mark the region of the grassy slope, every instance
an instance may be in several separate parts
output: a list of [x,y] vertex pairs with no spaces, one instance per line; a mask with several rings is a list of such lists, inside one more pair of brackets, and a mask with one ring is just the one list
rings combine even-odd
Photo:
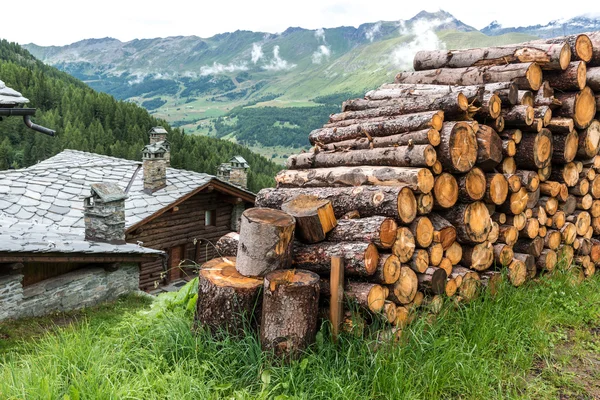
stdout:
[[[559,272],[518,289],[504,285],[495,298],[484,297],[457,308],[448,303],[437,317],[420,318],[405,330],[402,345],[378,343],[371,339],[346,336],[336,345],[331,344],[327,334],[319,334],[315,345],[302,359],[283,366],[261,352],[255,335],[249,335],[241,340],[230,338],[215,340],[203,333],[195,338],[190,332],[191,312],[153,312],[149,315],[115,313],[108,326],[97,322],[95,313],[89,313],[89,321],[54,332],[40,339],[29,339],[0,356],[0,397],[4,399],[29,398],[80,398],[207,399],[211,398],[306,399],[461,398],[466,399],[525,398],[548,399],[572,395],[584,399],[597,378],[590,374],[591,381],[581,383],[582,370],[579,374],[573,372],[579,357],[600,357],[600,348],[595,344],[596,330],[590,328],[599,325],[600,278],[594,277],[579,285],[572,285],[570,273]],[[565,370],[556,371],[561,364]]]

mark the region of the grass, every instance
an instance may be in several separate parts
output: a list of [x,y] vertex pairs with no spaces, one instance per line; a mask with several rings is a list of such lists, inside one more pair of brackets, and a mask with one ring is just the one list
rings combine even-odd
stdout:
[[[302,358],[286,365],[261,352],[257,335],[249,332],[244,338],[222,337],[216,340],[203,331],[196,336],[191,333],[193,301],[181,295],[176,303],[156,302],[150,312],[135,313],[137,306],[117,311],[110,317],[89,313],[84,322],[53,330],[41,337],[29,338],[0,354],[0,398],[5,399],[200,399],[437,399],[556,398],[564,395],[587,399],[589,387],[578,378],[581,362],[570,369],[562,367],[585,355],[598,354],[598,346],[595,336],[599,320],[600,278],[594,277],[574,286],[569,271],[558,271],[519,288],[503,285],[495,297],[484,294],[470,303],[457,305],[448,300],[439,315],[419,318],[404,331],[400,344],[379,341],[367,333],[360,337],[345,334],[337,344],[331,342],[325,326],[317,336],[317,341]],[[591,380],[599,378],[594,368],[589,368]]]

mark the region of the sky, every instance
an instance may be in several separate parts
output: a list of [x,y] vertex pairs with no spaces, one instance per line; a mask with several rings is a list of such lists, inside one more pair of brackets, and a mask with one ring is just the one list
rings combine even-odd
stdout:
[[[8,19],[5,8],[0,30],[0,38],[24,44],[33,43],[40,45],[66,45],[83,39],[111,37],[124,41],[140,38],[195,35],[206,38],[216,34],[238,30],[248,30],[275,33],[284,31],[287,27],[297,26],[309,29],[328,28],[340,26],[357,26],[365,22],[392,21],[411,18],[421,10],[432,11],[443,9],[465,23],[479,29],[496,20],[505,26],[520,26],[546,23],[552,20],[572,17],[583,14],[600,15],[600,2],[590,0],[578,3],[576,7],[552,7],[548,1],[544,7],[537,1],[521,1],[505,0],[500,3],[467,1],[455,2],[432,0],[425,1],[389,0],[304,0],[300,1],[278,0],[220,0],[215,1],[151,0],[144,1],[130,0],[105,0],[97,2],[66,0],[28,0],[26,10],[16,11]],[[14,1],[12,7],[19,8]]]

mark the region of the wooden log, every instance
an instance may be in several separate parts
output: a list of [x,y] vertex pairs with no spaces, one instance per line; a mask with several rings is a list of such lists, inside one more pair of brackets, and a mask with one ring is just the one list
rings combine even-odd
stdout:
[[556,116],[561,117],[568,117],[572,118],[576,127],[580,129],[584,129],[588,127],[592,121],[596,113],[596,101],[593,92],[589,87],[586,87],[579,92],[566,92],[556,94],[557,99],[562,102],[562,106],[558,109],[555,110]]
[[422,168],[383,167],[360,166],[356,167],[345,167],[321,168],[302,170],[283,170],[275,177],[278,187],[338,187],[367,185],[384,186],[408,186],[411,190],[421,193],[429,193],[433,187],[434,179],[429,169]]
[[551,118],[552,120],[552,110],[547,106],[542,106],[540,107],[535,107],[534,110],[534,120],[538,119],[542,121],[543,127],[545,127],[550,124]]
[[515,258],[508,267],[508,276],[509,280],[513,286],[518,287],[522,285],[526,281],[527,277],[527,268],[524,262],[520,260]]
[[225,257],[229,256],[232,257],[236,257],[239,243],[239,233],[235,232],[231,232],[223,236],[216,242],[215,246],[218,253],[221,257]]
[[444,255],[444,251],[443,247],[441,243],[433,243],[425,250],[427,250],[429,257],[429,262],[431,266],[439,266],[442,260]]
[[344,294],[347,300],[353,301],[363,308],[372,312],[377,313],[381,311],[385,304],[386,297],[388,296],[387,289],[380,285],[366,282],[361,282],[347,281]]
[[514,215],[507,215],[506,222],[507,225],[511,225],[515,227],[518,231],[520,231],[525,228],[527,218],[524,212],[520,214]]
[[504,131],[505,127],[505,123],[504,119],[501,114],[499,117],[489,123],[490,126],[498,133],[500,133]]
[[499,66],[481,67],[453,68],[444,68],[426,71],[402,72],[396,75],[395,83],[413,83],[447,85],[475,85],[499,82],[514,82],[520,89],[533,90],[538,90],[542,83],[542,75],[541,68],[535,63],[523,63],[519,64],[511,64]]
[[415,243],[417,247],[426,248],[430,246],[433,241],[434,228],[429,218],[425,216],[418,217],[410,224],[409,228],[415,239]]
[[260,337],[262,350],[272,352],[279,357],[296,358],[315,341],[317,326],[319,290],[319,276],[309,271],[297,270],[279,270],[272,272],[265,276],[261,326],[260,327]]
[[600,217],[600,200],[593,200],[592,205],[592,206],[588,211],[592,217]]
[[579,140],[578,145],[577,156],[585,159],[594,157],[598,152],[600,148],[600,122],[594,119],[585,130],[579,132],[578,139]]
[[413,64],[415,71],[429,70],[441,68],[481,67],[485,66],[535,62],[544,70],[565,70],[571,58],[571,50],[567,43],[558,46],[551,44],[527,44],[457,50],[442,50],[420,51],[415,55]]
[[529,192],[537,190],[540,184],[539,175],[535,171],[518,170],[515,174],[520,178],[522,186]]
[[493,244],[498,241],[499,235],[499,224],[495,222],[491,221],[491,228],[490,233],[489,233],[487,238],[487,242]]
[[428,145],[437,146],[440,142],[440,136],[437,130],[431,128],[418,131],[404,133],[381,137],[366,137],[325,144],[317,144],[319,150],[325,151],[346,150],[367,150],[373,148],[381,148],[399,146]]
[[486,184],[485,195],[484,200],[488,203],[499,205],[503,203],[507,198],[509,193],[509,189],[508,182],[504,175],[499,173],[489,173],[485,175],[486,177]]
[[547,249],[557,250],[560,246],[562,239],[562,234],[560,230],[550,230],[550,228],[547,232],[546,236],[544,238],[544,247],[549,248]]
[[569,245],[562,245],[557,253],[559,262],[563,263],[564,267],[568,267],[572,264],[574,255],[573,247]]
[[559,45],[565,42],[570,46],[571,52],[571,60],[573,61],[580,60],[586,62],[586,63],[590,61],[595,53],[593,44],[588,35],[584,34],[576,34],[547,39],[542,39],[531,42],[534,43],[559,44]]
[[358,211],[361,216],[366,217],[376,215],[398,218],[402,223],[410,223],[416,216],[416,200],[412,190],[407,187],[359,186],[360,187],[336,188],[284,188],[274,189],[270,188],[261,190],[256,196],[256,205],[262,207],[279,208],[282,203],[300,194],[313,195],[321,199],[330,199],[337,219],[351,211]]
[[525,266],[527,277],[529,279],[534,279],[537,273],[537,267],[535,257],[529,254],[515,253],[514,256],[515,259],[521,261]]
[[295,218],[282,211],[266,208],[251,208],[242,213],[240,228],[240,239],[237,253],[236,268],[239,273],[245,276],[263,276],[276,269],[288,268],[291,261],[292,240],[296,223]]
[[305,243],[316,243],[324,240],[327,233],[334,229],[337,223],[330,200],[320,199],[315,196],[305,195],[300,195],[282,204],[281,210],[295,218],[296,224],[295,234],[298,239]]
[[504,174],[514,174],[517,172],[517,168],[514,157],[505,157],[502,162],[502,163],[498,165],[496,169],[500,172]]
[[503,243],[500,243],[493,246],[494,261],[499,265],[504,266],[508,266],[512,261],[514,253],[511,246]]
[[541,226],[545,226],[547,219],[547,215],[544,207],[537,205],[532,209],[532,216],[538,219],[538,223],[539,222]]
[[548,226],[555,229],[561,229],[564,225],[566,221],[566,217],[564,212],[558,210],[554,215],[552,218],[551,223],[547,223],[547,227]]
[[500,225],[499,230],[499,242],[504,243],[510,246],[515,244],[519,237],[519,229],[512,225]]
[[436,160],[436,152],[434,147],[430,145],[417,145],[413,146],[402,146],[386,148],[375,148],[367,151],[361,150],[337,151],[327,151],[303,153],[290,156],[287,161],[287,168],[292,169],[325,168],[335,167],[340,165],[351,166],[361,166],[365,165],[399,167],[428,167],[433,165]]
[[529,192],[528,192],[522,187],[519,191],[515,193],[511,193],[507,200],[500,206],[499,211],[505,212],[509,212],[515,215],[522,213],[526,210],[529,196]]
[[431,267],[426,269],[423,273],[417,274],[420,289],[426,292],[436,294],[441,294],[445,293],[446,285],[448,277],[446,271],[440,268],[435,267]]
[[579,179],[579,173],[577,169],[577,165],[573,162],[563,165],[561,169],[553,169],[550,175],[550,179],[561,183],[565,183],[569,187],[575,186]]
[[263,283],[263,279],[242,276],[236,269],[236,257],[220,257],[203,264],[200,270],[198,285],[198,297],[195,318],[195,323],[206,326],[214,333],[223,330],[236,335],[243,335],[248,322],[255,323],[255,311],[258,305],[259,294]]
[[504,119],[505,125],[513,127],[521,128],[530,126],[533,122],[534,118],[534,110],[532,106],[526,105],[517,105],[507,109],[503,109],[501,114]]
[[586,211],[590,209],[593,203],[593,199],[591,195],[587,194],[581,197],[575,197],[577,202],[577,209],[580,210]]
[[397,222],[392,218],[380,216],[372,216],[372,217],[353,219],[339,220],[337,225],[327,236],[328,242],[363,242],[372,243],[379,249],[390,249],[396,240],[398,228]]
[[600,92],[600,67],[594,67],[590,68],[587,68],[586,75],[586,83],[588,87],[595,92]]
[[566,69],[562,71],[549,71],[544,74],[544,79],[547,80],[552,87],[561,91],[575,91],[582,90],[586,85],[586,72],[587,70],[585,62],[579,61],[570,62]]
[[465,300],[469,301],[475,297],[480,286],[480,278],[478,273],[461,266],[455,266],[452,273],[450,277],[454,279],[460,277],[461,283],[458,290],[460,294]]
[[588,193],[590,188],[590,184],[588,180],[584,178],[579,180],[576,185],[569,189],[569,193],[575,196],[584,196]]
[[534,99],[533,94],[531,91],[527,90],[519,90],[518,93],[518,105],[522,105],[529,106],[533,107],[534,103]]
[[566,218],[568,222],[574,223],[576,228],[578,236],[584,236],[586,233],[592,222],[592,218],[588,212],[580,210],[576,210],[572,215],[570,215]]
[[596,175],[596,171],[593,168],[584,166],[583,170],[580,172],[580,176],[585,178],[589,180],[591,182],[595,179]]
[[525,228],[523,229],[524,235],[523,237],[532,239],[538,236],[539,232],[539,221],[535,218],[528,218],[527,221]]
[[521,127],[522,132],[527,133],[538,133],[542,130],[543,126],[543,122],[541,119],[535,118],[534,117],[532,124],[528,126],[524,127]]
[[449,173],[445,172],[435,177],[433,192],[434,196],[434,206],[441,209],[453,207],[458,200],[459,194],[459,188],[458,183],[455,177]]
[[418,290],[418,278],[414,271],[408,267],[402,265],[399,279],[393,286],[390,291],[388,298],[398,304],[409,304],[414,300]]
[[600,199],[600,175],[599,173],[592,181],[590,187],[590,193],[594,199]]
[[371,100],[382,100],[398,98],[417,97],[437,98],[452,94],[456,95],[461,92],[471,102],[475,99],[480,100],[485,90],[481,85],[465,86],[434,85],[424,84],[411,84],[385,83],[377,89],[366,92],[365,99]]
[[374,283],[384,284],[388,285],[393,284],[398,280],[400,275],[401,263],[398,257],[392,254],[381,254],[379,260],[377,268],[374,274],[368,279]]
[[[329,286],[330,291],[329,300],[330,298],[329,307],[329,319],[331,323],[333,340],[337,341],[343,318],[344,312],[344,307],[343,303],[344,299],[344,272],[343,259],[340,257],[331,257],[331,266]],[[326,285],[326,281],[319,281],[321,286]]]
[[538,169],[538,176],[540,181],[543,182],[549,179],[552,171],[552,167],[550,163],[544,167]]
[[545,242],[543,238],[538,237],[530,240],[528,239],[522,239],[516,242],[513,246],[513,251],[516,253],[520,253],[529,254],[535,257],[539,257],[544,247]]
[[330,115],[330,123],[326,127],[314,130],[309,135],[309,140],[311,144],[321,143],[325,144],[367,137],[382,137],[417,131],[425,129],[441,129],[444,117],[443,112],[435,111],[403,115],[399,109],[394,107],[336,114]]
[[549,249],[544,249],[539,257],[536,262],[537,269],[546,271],[550,271],[554,270],[558,261],[558,257],[556,251]]
[[430,193],[424,194],[422,193],[416,196],[417,208],[417,215],[426,215],[430,213],[433,209],[434,201],[434,196]]
[[488,242],[484,242],[473,246],[464,246],[462,256],[461,265],[477,271],[483,271],[489,268],[493,264],[494,258],[494,253],[492,244]]
[[553,140],[551,132],[545,128],[539,134],[524,134],[516,154],[514,158],[516,163],[519,168],[533,170],[544,167],[549,163],[550,163],[553,151]]
[[590,238],[591,244],[590,257],[591,261],[597,264],[600,262],[600,240],[593,238],[591,240]]
[[502,139],[507,140],[512,140],[516,143],[514,144],[519,144],[522,138],[522,131],[519,129],[506,129],[498,134]]
[[485,92],[480,106],[476,113],[478,117],[497,119],[501,113],[501,109],[502,101],[500,97],[496,94],[489,92]]
[[458,242],[454,242],[445,252],[445,258],[449,260],[452,266],[453,265],[457,265],[460,261],[462,258],[462,247]]
[[580,255],[589,256],[591,252],[592,248],[592,244],[591,240],[584,237],[580,237],[575,240],[579,243],[578,247],[577,252]]
[[404,97],[398,97],[379,100],[372,100],[367,98],[363,98],[347,100],[342,103],[342,112],[362,111],[370,109],[393,107],[399,110],[399,114],[410,114],[431,111],[442,110],[447,118],[463,115],[468,108],[469,102],[467,96],[460,92],[451,92],[444,95],[438,96],[420,96],[404,95]]
[[512,193],[516,192],[520,190],[522,186],[521,180],[519,176],[514,174],[506,174],[504,175],[507,181],[509,190]]
[[445,170],[452,173],[461,173],[469,171],[475,164],[477,160],[478,148],[477,136],[469,124],[465,122],[452,122],[450,123],[444,123],[440,133],[441,140],[440,145],[436,148],[437,154],[437,158],[440,162]]
[[412,257],[412,259],[408,262],[408,266],[416,272],[419,273],[423,273],[427,269],[429,265],[428,252],[423,249],[416,249]]
[[394,323],[397,317],[397,308],[398,308],[392,301],[386,300],[384,305],[383,312],[387,320],[390,324]]
[[565,215],[569,215],[573,213],[576,210],[577,206],[577,200],[575,196],[569,195],[566,200],[565,202],[559,202],[559,210],[563,212]]
[[495,212],[493,213],[491,213],[491,215],[492,221],[496,222],[500,225],[502,225],[506,223],[506,215],[505,213]]
[[330,261],[331,257],[343,257],[344,261],[345,275],[350,276],[370,276],[374,274],[377,268],[379,261],[379,253],[376,246],[372,243],[356,242],[323,242],[312,244],[303,244],[299,242],[295,242],[293,248],[293,264],[295,268],[304,269],[321,274],[329,274],[330,270]]
[[574,130],[566,134],[554,135],[553,138],[553,152],[551,160],[552,164],[565,164],[574,160],[577,154],[579,143],[579,134]]
[[476,132],[477,144],[477,165],[482,169],[486,171],[491,171],[503,160],[502,147],[502,140],[492,128],[486,125],[480,125],[478,131]]
[[546,195],[544,196],[556,197],[558,196],[561,190],[561,183],[553,181],[545,181],[547,182],[542,182],[539,187],[540,189],[541,194]]
[[480,168],[475,167],[465,174],[457,177],[458,191],[458,200],[462,202],[477,201],[482,199],[486,193],[486,176]]
[[411,259],[413,254],[415,250],[415,240],[413,235],[409,228],[405,227],[399,227],[397,231],[396,239],[392,247],[392,253],[398,257],[402,263],[406,263]]
[[557,117],[553,117],[550,122],[546,127],[548,129],[554,134],[565,134],[569,133],[573,131],[575,126],[572,118]]
[[568,187],[566,184],[562,183],[561,185],[561,189],[557,198],[561,202],[567,202],[569,198],[569,196],[571,196],[568,191]]
[[469,204],[458,204],[451,209],[440,212],[440,215],[456,227],[457,241],[468,244],[471,243],[475,244],[483,242],[486,240],[491,228],[491,223],[488,210],[484,203],[480,202],[473,202]]

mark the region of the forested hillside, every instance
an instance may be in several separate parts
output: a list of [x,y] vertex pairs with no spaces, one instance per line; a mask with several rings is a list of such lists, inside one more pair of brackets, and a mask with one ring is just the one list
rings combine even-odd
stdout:
[[251,165],[248,181],[249,188],[254,191],[273,184],[273,176],[281,167],[237,144],[208,137],[186,135],[182,130],[170,127],[165,121],[153,117],[144,109],[134,104],[116,100],[110,95],[94,91],[85,84],[67,74],[36,60],[31,54],[16,44],[0,39],[0,80],[20,92],[32,102],[27,106],[39,108],[34,122],[54,129],[59,133],[53,138],[28,130],[19,117],[6,118],[0,124],[0,169],[25,167],[47,158],[67,148],[92,152],[135,160],[141,159],[141,149],[148,140],[147,132],[152,126],[163,125],[169,132],[169,139],[172,145],[172,167],[216,174],[217,165],[235,155],[242,155]]

